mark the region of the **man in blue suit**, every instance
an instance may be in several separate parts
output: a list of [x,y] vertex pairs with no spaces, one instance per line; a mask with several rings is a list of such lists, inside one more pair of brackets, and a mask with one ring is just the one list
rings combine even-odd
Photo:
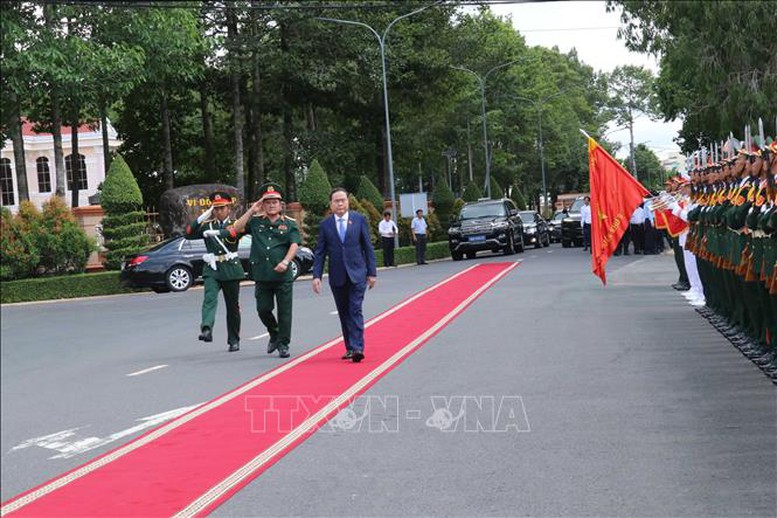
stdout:
[[329,282],[338,312],[346,349],[342,359],[359,363],[364,357],[364,323],[362,308],[365,291],[374,287],[376,280],[376,261],[371,241],[369,224],[365,217],[357,212],[349,211],[348,193],[343,187],[337,187],[330,192],[330,208],[333,215],[326,218],[320,223],[313,269],[313,291],[318,295],[321,291],[321,279],[323,274],[325,257],[329,256]]

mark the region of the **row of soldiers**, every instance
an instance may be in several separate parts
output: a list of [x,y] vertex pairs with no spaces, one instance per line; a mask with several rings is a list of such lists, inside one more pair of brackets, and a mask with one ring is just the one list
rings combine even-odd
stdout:
[[773,377],[777,376],[777,141],[761,138],[749,140],[743,145],[731,138],[724,147],[728,152],[720,159],[714,151],[710,160],[704,153],[690,173],[689,182],[682,182],[676,188],[687,196],[675,196],[674,213],[683,215],[690,226],[684,248],[693,253],[707,307],[699,311],[708,318],[744,353],[758,363]]

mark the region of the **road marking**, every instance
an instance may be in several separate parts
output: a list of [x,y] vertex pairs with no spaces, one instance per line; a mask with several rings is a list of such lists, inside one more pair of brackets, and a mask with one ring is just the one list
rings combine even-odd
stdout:
[[91,437],[73,440],[76,435],[76,431],[89,426],[73,428],[40,437],[29,439],[12,448],[9,452],[20,450],[35,446],[60,452],[48,459],[67,459],[84,453],[90,450],[104,446],[122,438],[136,433],[148,428],[154,427],[164,422],[180,416],[202,404],[200,404],[179,408],[154,415],[137,419],[141,423],[103,438]]
[[329,313],[331,315],[338,315],[338,311],[336,310]]
[[168,367],[168,365],[166,364],[162,364],[156,366],[145,369],[131,373],[130,373],[125,376],[129,377],[141,375],[150,372]]
[[265,337],[269,336],[269,333],[266,333],[259,335],[249,338],[249,340],[258,340]]

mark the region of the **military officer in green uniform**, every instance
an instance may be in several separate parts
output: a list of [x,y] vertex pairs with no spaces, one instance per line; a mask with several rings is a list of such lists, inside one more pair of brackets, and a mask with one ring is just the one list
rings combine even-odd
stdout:
[[[291,340],[293,275],[289,266],[294,259],[301,240],[298,228],[294,220],[283,215],[281,210],[282,194],[279,184],[269,182],[260,187],[260,197],[234,225],[238,232],[244,231],[252,235],[252,244],[250,256],[250,276],[255,282],[255,295],[258,315],[267,329],[270,336],[267,348],[268,355],[278,350],[280,358],[289,358],[289,345]],[[277,318],[272,312],[277,302]]]
[[230,207],[234,201],[228,193],[216,192],[210,196],[211,207],[188,226],[186,230],[186,239],[204,239],[207,253],[203,255],[204,297],[202,307],[201,332],[199,339],[206,342],[211,342],[219,291],[223,291],[227,315],[227,335],[228,351],[233,352],[240,350],[239,342],[241,319],[239,303],[240,280],[244,279],[245,274],[237,253],[240,234],[235,229],[230,219]]

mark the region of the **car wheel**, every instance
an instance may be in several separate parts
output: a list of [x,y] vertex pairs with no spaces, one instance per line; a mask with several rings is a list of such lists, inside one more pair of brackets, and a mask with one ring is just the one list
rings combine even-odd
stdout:
[[551,245],[551,241],[550,234],[546,234],[546,238],[545,240],[544,247],[548,247]]
[[503,251],[504,255],[510,255],[515,254],[515,241],[514,234],[510,232],[507,236],[507,243],[505,246]]
[[468,259],[474,259],[476,256],[476,252],[474,251],[470,251],[472,252],[467,252],[466,255]]
[[520,240],[519,244],[516,245],[516,251],[519,253],[523,253],[525,249],[525,243],[523,233],[522,231],[520,235]]
[[182,292],[187,290],[193,283],[193,278],[191,270],[187,267],[178,265],[170,269],[165,276],[167,287],[174,292]]
[[451,251],[451,255],[453,260],[455,261],[459,261],[463,258],[463,254],[461,252]]
[[301,271],[301,266],[298,261],[299,260],[293,259],[289,264],[289,269],[291,270],[292,274],[292,280],[296,280],[299,276]]

